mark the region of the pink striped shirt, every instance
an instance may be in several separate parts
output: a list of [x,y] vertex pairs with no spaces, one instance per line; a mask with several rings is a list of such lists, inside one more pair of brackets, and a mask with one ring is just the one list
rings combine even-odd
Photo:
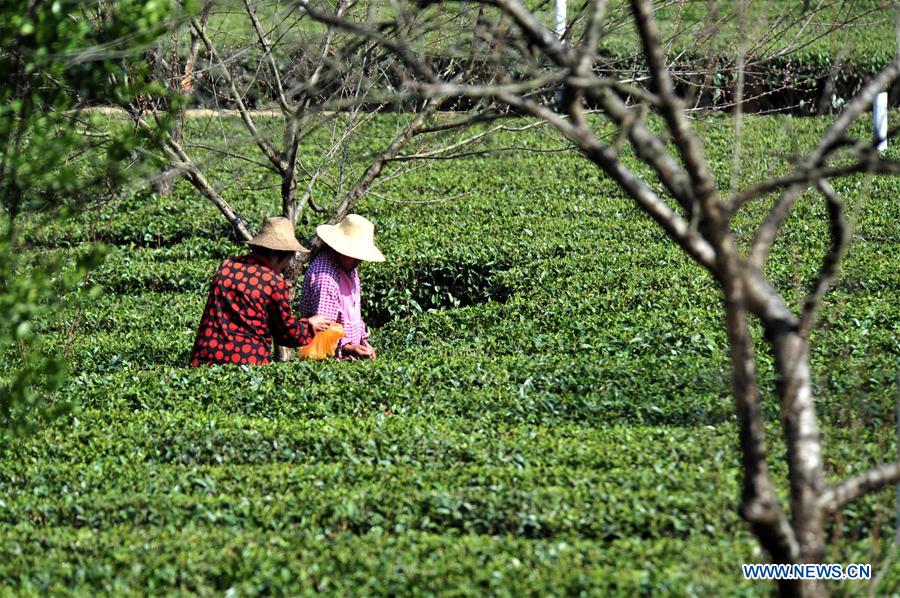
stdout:
[[303,317],[319,315],[329,318],[344,325],[345,337],[339,341],[337,357],[342,358],[342,347],[346,344],[358,344],[369,336],[364,322],[361,317],[361,297],[360,282],[357,269],[348,272],[341,268],[332,249],[325,247],[311,263],[306,270],[301,290],[300,310]]

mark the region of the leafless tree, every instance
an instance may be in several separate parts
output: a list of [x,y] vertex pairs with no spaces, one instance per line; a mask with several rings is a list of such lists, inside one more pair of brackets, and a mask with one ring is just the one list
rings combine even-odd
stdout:
[[[240,161],[278,182],[265,188],[278,188],[278,211],[296,224],[303,209],[311,208],[332,224],[341,220],[380,180],[393,178],[417,157],[431,158],[452,152],[476,140],[452,135],[454,131],[481,117],[476,113],[454,120],[437,115],[440,99],[417,99],[392,91],[399,76],[395,49],[331,23],[345,23],[349,13],[365,15],[370,8],[353,0],[285,5],[275,11],[272,4],[255,0],[205,0],[199,14],[190,18],[181,37],[190,41],[183,67],[179,63],[179,31],[172,34],[169,60],[163,50],[155,52],[162,62],[161,77],[172,89],[188,95],[195,93],[201,76],[210,101],[237,114],[253,149],[247,152],[234,132],[224,133],[221,143],[211,144],[206,136],[193,136],[184,126],[184,108],[174,129],[164,134],[163,148],[169,166],[162,180],[176,173],[186,179],[223,214],[241,240],[252,238],[252,228],[220,192],[229,180],[213,180],[199,153]],[[403,123],[382,147],[362,160],[351,161],[350,143],[379,111],[389,108],[403,108]],[[233,20],[242,18],[244,36],[235,42],[212,28],[223,13]],[[314,154],[301,155],[301,141],[324,132]],[[300,254],[286,274],[294,280],[311,254]],[[138,117],[141,125],[152,130],[152,110]],[[276,352],[278,360],[292,359],[293,351],[279,346]],[[465,77],[467,68],[454,62],[446,66]],[[319,250],[319,239],[313,236],[306,243],[313,251]],[[324,189],[324,198],[314,196],[317,189]]]
[[[821,303],[835,277],[850,235],[843,200],[829,181],[857,173],[890,176],[900,174],[900,163],[881,158],[870,140],[852,138],[849,127],[869,108],[876,93],[890,87],[900,76],[900,59],[889,63],[851,99],[811,150],[793,159],[789,172],[740,189],[738,177],[733,177],[730,190],[715,180],[691,118],[696,92],[683,82],[698,79],[676,70],[655,17],[655,9],[667,3],[631,0],[629,11],[611,13],[606,0],[588,0],[569,23],[562,40],[549,28],[545,2],[536,11],[519,0],[484,0],[480,2],[420,2],[414,5],[396,0],[384,12],[336,15],[301,4],[315,20],[391,50],[405,69],[402,92],[406,97],[443,101],[478,101],[482,115],[513,112],[534,117],[558,130],[584,158],[608,175],[684,252],[713,276],[721,289],[731,364],[731,382],[742,453],[743,485],[740,512],[771,559],[778,563],[817,563],[825,561],[825,531],[828,520],[851,502],[900,481],[900,463],[886,463],[833,485],[827,482],[822,459],[823,445],[810,372],[810,337]],[[770,251],[800,195],[811,188],[821,195],[828,209],[831,242],[805,299],[795,308],[764,274]],[[757,373],[757,353],[749,330],[755,318],[775,359],[788,471],[790,516],[778,498],[771,473]],[[732,67],[738,75],[734,96],[736,128],[739,132],[745,70],[789,49],[768,30],[759,40],[744,42]],[[626,24],[634,28],[640,45],[639,65],[624,71],[597,51],[602,38]],[[733,224],[734,218],[748,203],[772,204],[746,251],[741,249]],[[433,52],[432,23],[467,12],[469,35]],[[786,595],[823,595],[828,590],[817,581],[781,580],[778,588]],[[442,66],[447,57],[480,63],[468,78],[448,78]],[[626,145],[653,174],[646,176],[628,167],[621,157]],[[808,13],[800,11],[781,25],[784,35],[795,35]],[[658,116],[666,129],[661,136],[647,125],[649,113]],[[599,128],[611,122],[618,132],[613,140],[600,134]],[[587,118],[587,106],[598,108],[601,118]]]

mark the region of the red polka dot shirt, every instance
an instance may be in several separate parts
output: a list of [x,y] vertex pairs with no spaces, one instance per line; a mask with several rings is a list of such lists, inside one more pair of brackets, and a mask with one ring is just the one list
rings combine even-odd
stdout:
[[273,271],[253,255],[224,260],[212,281],[207,301],[191,356],[190,365],[197,366],[207,364],[269,364],[272,338],[280,345],[294,347],[306,345],[311,341],[313,332],[306,318],[298,319],[292,315],[287,286],[283,277]]

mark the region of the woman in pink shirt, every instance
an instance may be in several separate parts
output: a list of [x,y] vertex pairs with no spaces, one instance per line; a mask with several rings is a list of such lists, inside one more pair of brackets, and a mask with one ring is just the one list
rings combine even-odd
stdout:
[[337,359],[375,359],[377,353],[368,341],[368,332],[361,316],[361,292],[357,267],[363,261],[383,262],[385,258],[374,242],[374,225],[361,215],[349,214],[338,225],[321,225],[315,230],[326,246],[306,269],[301,291],[301,313],[303,317],[319,315],[344,325],[345,336],[339,342],[336,354]]

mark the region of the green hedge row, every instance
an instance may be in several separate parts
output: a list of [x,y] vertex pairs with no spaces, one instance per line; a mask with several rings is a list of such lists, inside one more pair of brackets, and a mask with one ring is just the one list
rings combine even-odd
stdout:
[[[511,521],[520,521],[523,512],[535,524],[529,533],[541,535],[572,533],[606,539],[623,535],[669,536],[682,533],[721,533],[737,520],[731,503],[738,490],[736,435],[732,425],[654,428],[620,427],[600,430],[580,424],[510,425],[460,418],[396,415],[384,408],[377,416],[257,419],[225,414],[205,416],[183,405],[177,413],[87,412],[77,420],[9,451],[0,478],[4,507],[0,522],[98,528],[130,520],[157,525],[189,519],[197,501],[226,514],[233,512],[235,496],[277,497],[267,509],[268,520],[248,520],[247,525],[269,527],[300,518],[315,527],[329,527],[341,506],[360,500],[358,532],[371,520],[393,519],[456,528],[472,533],[513,533]],[[850,475],[877,460],[891,458],[875,430],[832,430],[826,456],[835,476]],[[843,525],[865,532],[874,520],[873,507],[889,508],[888,495],[849,508]],[[458,506],[452,513],[432,500],[442,496]],[[722,491],[712,494],[691,492],[696,486],[711,485]],[[783,464],[775,463],[774,474],[784,474]],[[440,520],[432,507],[449,517]]]
[[145,592],[157,593],[331,595],[456,595],[641,594],[707,594],[729,586],[735,595],[760,596],[761,587],[735,578],[741,562],[754,559],[752,545],[744,536],[738,542],[624,539],[607,545],[574,538],[563,540],[528,540],[510,536],[450,535],[411,531],[399,536],[376,531],[361,535],[346,532],[327,535],[311,533],[302,526],[289,527],[279,532],[223,529],[193,524],[179,530],[149,529],[135,537],[132,526],[111,527],[102,534],[62,529],[44,533],[21,527],[0,540],[0,550],[15,556],[0,565],[0,573],[17,593],[40,595],[48,592],[105,593],[125,596]]
[[[263,569],[282,559],[295,564],[304,545],[334,564],[353,552],[327,548],[337,542],[395,542],[405,538],[440,537],[449,544],[527,543],[532,549],[549,542],[579,544],[578,554],[606,553],[628,577],[649,569],[680,570],[677,584],[703,584],[705,580],[688,574],[693,565],[713,568],[716,582],[730,588],[739,583],[739,572],[729,570],[741,562],[752,562],[745,531],[729,538],[742,525],[733,507],[739,488],[734,426],[594,429],[583,425],[483,426],[465,419],[422,418],[388,415],[343,418],[259,420],[226,415],[207,417],[184,405],[181,413],[129,413],[107,409],[78,415],[78,421],[51,429],[7,452],[0,471],[0,546],[8,557],[0,565],[0,575],[17,588],[38,584],[103,588],[121,578],[135,582],[134,575],[161,588],[195,590],[217,582],[213,570],[197,571],[191,563],[207,561],[211,568],[226,566],[207,541],[196,545],[198,536],[260,538],[279,542],[271,551],[246,556],[249,566]],[[884,538],[890,534],[891,497],[884,493],[848,509],[839,531],[847,540],[837,559],[872,557],[856,552],[848,539],[871,536],[873,521]],[[877,431],[829,431],[828,463],[838,460],[843,474],[883,457]],[[664,557],[659,550],[673,542],[689,551],[679,558]],[[421,567],[413,550],[409,582],[416,585]],[[523,545],[503,557],[522,561],[531,549]],[[341,584],[365,567],[356,563],[334,582]],[[602,568],[595,583],[613,583],[618,578]],[[702,546],[716,546],[717,553],[692,554]],[[557,579],[562,570],[550,566],[544,574]],[[579,573],[587,574],[595,565],[585,561]],[[783,465],[776,461],[773,474],[783,476]],[[137,549],[147,551],[146,558],[135,558]],[[245,581],[260,584],[265,574]],[[296,583],[295,574],[281,583]]]
[[[739,476],[720,299],[711,278],[689,262],[609,181],[572,154],[520,152],[426,164],[382,185],[378,193],[395,200],[461,197],[420,206],[368,197],[357,209],[374,220],[387,263],[362,266],[365,308],[380,355],[375,363],[291,363],[262,368],[186,368],[209,280],[220,260],[243,249],[231,241],[219,214],[182,183],[167,199],[138,193],[85,212],[66,225],[25,224],[33,252],[75,256],[91,238],[110,243],[107,262],[89,281],[107,289],[102,298],[70,304],[61,324],[44,324],[53,348],[67,347],[72,366],[70,380],[54,400],[74,403],[73,415],[31,439],[3,446],[0,463],[0,578],[12,593],[259,592],[361,594],[493,593],[766,594],[773,586],[743,582],[738,564],[762,560],[737,514]],[[897,455],[894,427],[900,318],[896,182],[852,177],[835,184],[847,197],[855,234],[836,290],[829,295],[813,340],[813,373],[824,434],[826,471],[835,480]],[[791,302],[800,302],[826,248],[823,200],[804,195],[774,251],[769,275]],[[830,530],[830,562],[876,562],[884,557],[895,495],[887,491],[850,507]],[[802,151],[827,122],[783,118],[746,119],[744,184],[788,168],[780,156]],[[274,192],[241,192],[268,180],[247,165],[198,156],[240,212],[252,222],[276,207]],[[759,330],[753,329],[761,351],[761,383],[774,474],[783,493],[784,465],[773,369]],[[733,143],[729,119],[697,121],[716,177],[727,188]],[[398,122],[384,116],[353,143],[354,156],[383,144]],[[734,231],[745,244],[772,200],[763,200],[742,210]],[[502,134],[487,143],[553,149],[559,140],[536,130],[521,139]],[[305,214],[299,236],[312,232],[318,216]],[[0,356],[0,373],[18,357],[9,350]],[[898,587],[894,570],[881,589]],[[860,591],[848,584],[833,586],[838,593]]]
[[[473,431],[465,449],[453,449],[460,432],[402,421],[397,425],[383,424],[364,438],[325,423],[311,430],[269,431],[200,428],[202,443],[189,436],[194,430],[144,427],[144,434],[156,431],[153,447],[129,442],[112,431],[110,436],[121,444],[117,459],[93,460],[90,464],[26,471],[23,476],[4,474],[3,486],[8,488],[26,480],[30,488],[23,494],[7,490],[0,525],[30,523],[37,526],[102,528],[125,524],[180,528],[198,517],[215,526],[274,530],[296,523],[326,534],[338,531],[365,533],[376,527],[397,534],[411,530],[545,538],[574,535],[587,539],[611,541],[622,537],[684,537],[699,534],[717,535],[738,523],[727,499],[738,489],[732,463],[724,460],[704,467],[686,468],[680,458],[698,459],[700,447],[712,444],[716,453],[730,453],[731,438],[724,444],[701,440],[686,451],[672,446],[693,435],[688,431],[615,434],[613,442],[653,442],[659,446],[652,456],[663,462],[647,463],[649,455],[637,456],[623,452],[586,467],[546,452],[553,441],[528,450],[509,442],[491,443],[486,431]],[[684,492],[687,487],[720,486],[723,494],[699,498]],[[587,438],[585,449],[609,453],[615,445],[606,438]],[[552,432],[513,430],[511,436],[540,442],[540,435]],[[121,448],[133,450],[145,458],[135,463]],[[413,442],[403,440],[401,424],[417,437]],[[110,466],[118,472],[114,482],[107,479]],[[430,442],[421,434],[446,434]],[[62,455],[54,451],[47,455],[61,463]],[[172,460],[174,467],[152,465]]]
[[[737,49],[743,46],[747,50],[746,111],[788,110],[798,114],[817,113],[820,103],[828,110],[838,109],[876,72],[894,57],[894,18],[889,6],[880,0],[858,0],[851,3],[794,3],[760,2],[747,5],[748,15],[742,19],[735,4],[709,5],[705,1],[695,0],[655,4],[654,12],[672,69],[682,73],[709,73],[709,78],[683,85],[688,94],[703,86],[700,105],[731,108],[736,78]],[[212,16],[210,33],[224,52],[236,52],[230,64],[249,103],[254,106],[277,106],[271,74],[257,67],[264,59],[261,49],[247,48],[247,40],[255,37],[248,18],[238,12],[226,11]],[[596,69],[601,72],[636,73],[647,72],[629,2],[609,2]],[[325,28],[307,19],[299,24],[277,7],[262,7],[263,18],[279,41],[273,54],[288,88],[296,84],[297,71],[291,65],[320,45]],[[453,59],[470,50],[468,44],[446,30],[458,25],[450,18],[438,31],[435,38],[419,41],[418,51],[430,57],[432,70],[452,79],[460,67]],[[214,109],[234,107],[216,79],[200,77],[195,88],[195,103]],[[554,22],[554,4],[537,0],[528,3],[545,25]],[[569,10],[571,40],[582,39],[585,19],[571,6]],[[522,63],[509,56],[502,67],[512,79],[528,76]],[[493,63],[486,60],[474,78],[489,80]],[[421,12],[423,19],[444,19],[433,8]],[[394,16],[390,8],[379,7],[380,17],[389,23]],[[386,87],[400,87],[404,83],[398,73]],[[487,9],[484,20],[496,19],[496,11]],[[513,27],[506,35],[516,38],[520,33]],[[452,39],[466,47],[451,48]]]

